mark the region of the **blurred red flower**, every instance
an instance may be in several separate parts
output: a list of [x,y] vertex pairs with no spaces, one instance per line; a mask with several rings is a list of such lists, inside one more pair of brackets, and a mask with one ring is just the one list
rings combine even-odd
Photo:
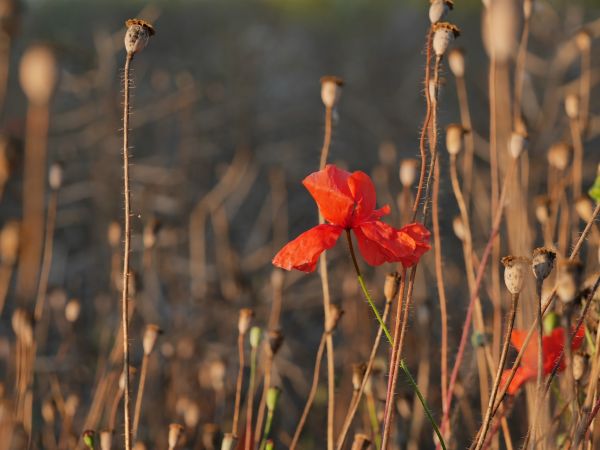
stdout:
[[[520,366],[516,370],[515,375],[507,391],[508,394],[512,395],[516,394],[522,385],[529,380],[537,378],[537,335],[534,333],[523,355]],[[543,355],[543,372],[546,376],[551,373],[557,360],[559,359],[564,347],[565,339],[565,330],[562,326],[553,330],[551,334],[542,337]],[[514,347],[520,351],[524,343],[527,332],[520,330],[514,330],[511,335],[511,342]],[[585,336],[583,327],[580,327],[573,339],[572,345],[572,349],[575,350],[579,348]],[[511,370],[504,370],[500,386],[504,387],[509,377]],[[563,357],[558,369],[559,372],[564,370],[566,366]]]
[[350,173],[340,169],[333,165],[328,165],[322,170],[311,174],[303,180],[303,184],[315,200],[324,219],[328,222],[311,228],[283,247],[272,260],[274,265],[287,270],[295,269],[306,272],[314,272],[319,257],[322,252],[333,247],[344,230],[353,230],[356,236],[360,252],[367,263],[374,266],[387,262],[401,262],[406,268],[417,263],[422,255],[430,249],[429,242],[430,233],[422,224],[414,223],[405,226],[400,229],[396,229],[382,222],[380,218],[390,213],[390,207],[386,205],[380,209],[376,209],[376,195],[374,186],[370,178],[364,172],[358,171]]

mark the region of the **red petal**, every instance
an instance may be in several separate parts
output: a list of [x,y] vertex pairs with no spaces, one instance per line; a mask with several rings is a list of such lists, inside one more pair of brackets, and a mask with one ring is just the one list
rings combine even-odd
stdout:
[[344,228],[348,226],[351,214],[354,208],[354,202],[352,194],[348,186],[348,181],[351,175],[350,173],[342,170],[333,165],[327,165],[325,169],[311,174],[302,181],[304,185],[316,202],[323,217],[329,222]]
[[410,267],[416,264],[425,253],[430,250],[429,240],[430,238],[430,233],[425,226],[419,223],[412,223],[401,228],[399,232],[407,235],[415,241],[415,249],[412,255],[403,258],[401,261],[404,267]]
[[361,171],[353,172],[348,180],[348,186],[352,195],[355,204],[355,208],[353,214],[351,226],[358,225],[366,220],[370,219],[374,211],[376,204],[376,195],[375,188],[369,176]]
[[311,272],[315,270],[318,259],[322,252],[333,247],[343,230],[342,228],[334,225],[324,224],[315,227],[303,233],[295,239],[283,247],[275,256],[271,262],[276,266],[288,270],[294,269],[306,272]]
[[357,237],[359,248],[362,255],[366,262],[371,265],[376,266],[386,262],[396,262],[400,261],[404,258],[408,258],[414,253],[416,246],[415,241],[405,233],[401,233],[397,230],[381,221],[372,221],[361,224],[353,229]]
[[[515,372],[515,374],[508,388],[507,393],[510,395],[515,395],[523,384],[530,379],[536,377],[536,372],[533,372],[522,367],[519,367]],[[504,389],[504,387],[508,381],[511,370],[508,369],[503,372],[500,384],[500,389]]]

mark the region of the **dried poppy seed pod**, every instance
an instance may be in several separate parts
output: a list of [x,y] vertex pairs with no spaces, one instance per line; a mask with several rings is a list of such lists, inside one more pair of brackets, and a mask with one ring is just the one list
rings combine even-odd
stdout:
[[356,391],[360,390],[360,388],[363,382],[367,367],[365,363],[352,364],[352,381],[353,389]]
[[253,310],[248,308],[242,308],[239,313],[238,326],[238,331],[240,335],[245,335],[248,331],[250,329],[250,325],[254,314]]
[[95,431],[91,430],[85,430],[82,435],[82,440],[83,438],[84,443],[89,449],[94,450],[95,448]]
[[513,159],[518,159],[522,152],[526,150],[527,146],[527,136],[521,132],[516,131],[511,134],[509,145],[509,151]]
[[583,265],[578,261],[568,261],[568,260],[560,263],[558,267],[557,286],[557,295],[562,302],[566,304],[575,301],[579,293],[581,281],[581,277],[583,270]]
[[9,221],[4,226],[0,232],[0,254],[2,258],[2,262],[7,265],[14,265],[18,256],[20,236],[20,226],[18,222],[14,221]]
[[433,27],[433,49],[435,54],[438,58],[443,56],[448,48],[452,40],[460,35],[460,31],[458,27],[448,22],[437,22]]
[[42,404],[41,410],[42,416],[43,419],[46,424],[53,424],[55,420],[55,410],[53,404],[51,400],[45,400]]
[[553,269],[556,257],[556,253],[546,248],[541,247],[534,249],[532,256],[532,270],[535,277],[538,281],[543,281],[549,276]]
[[176,447],[183,430],[183,426],[177,423],[173,423],[169,425],[168,440],[168,444],[169,450],[174,450]]
[[57,83],[58,73],[57,64],[53,53],[47,46],[41,45],[29,47],[21,59],[19,74],[21,87],[26,95],[29,102],[35,105],[45,105],[49,102]]
[[455,156],[459,154],[462,149],[464,130],[461,124],[449,124],[446,128],[446,146],[447,150],[450,155]]
[[112,444],[112,431],[110,430],[104,430],[100,432],[100,446],[101,450],[111,450]]
[[504,274],[504,279],[506,287],[511,294],[515,295],[521,293],[525,279],[526,267],[528,264],[528,258],[511,256],[506,256],[500,260],[505,267]]
[[351,450],[366,450],[371,446],[371,442],[369,438],[366,434],[362,433],[358,433],[354,435],[354,439],[351,448]]
[[156,324],[148,324],[145,329],[143,337],[143,349],[145,355],[150,355],[154,348],[159,335],[163,332]]
[[127,29],[124,39],[125,48],[128,55],[132,56],[145,48],[149,40],[149,38],[155,34],[155,30],[151,24],[141,19],[130,19],[125,22]]
[[590,33],[587,29],[580,29],[575,36],[575,42],[580,52],[588,51],[590,49],[592,37]]
[[284,336],[280,330],[269,330],[267,336],[268,348],[272,356],[276,355],[281,347],[284,340]]
[[81,310],[81,305],[78,299],[72,299],[65,305],[65,317],[68,322],[72,323],[76,322],[79,317]]
[[200,409],[197,403],[193,401],[189,401],[188,404],[183,413],[184,422],[187,428],[194,429],[197,425],[200,419]]
[[587,366],[587,360],[585,356],[581,354],[577,353],[573,355],[572,364],[572,371],[573,377],[575,381],[580,381],[583,377],[585,373]]
[[270,412],[274,412],[277,406],[278,401],[281,393],[281,389],[277,386],[273,386],[268,389],[267,393],[266,402],[267,410]]
[[221,450],[232,450],[236,447],[235,446],[237,440],[234,437],[232,433],[225,433],[221,444]]
[[461,216],[455,216],[453,220],[453,230],[455,234],[459,240],[464,241],[466,234],[466,230]]
[[524,0],[523,5],[523,15],[525,20],[529,20],[532,14],[533,10],[533,0]]
[[558,170],[563,171],[568,167],[570,161],[571,147],[565,142],[561,141],[552,145],[549,150],[547,158],[550,165]]
[[397,272],[392,272],[387,274],[385,279],[384,286],[384,296],[387,302],[391,303],[396,296],[398,292],[400,281],[400,274]]
[[588,222],[592,219],[594,207],[590,198],[585,196],[582,196],[575,201],[575,207],[576,211],[579,216],[584,222]]
[[70,394],[66,399],[64,406],[65,412],[68,417],[73,417],[75,416],[80,402],[78,396],[74,394]]
[[260,327],[256,326],[255,326],[250,329],[250,335],[249,339],[250,345],[252,349],[257,349],[260,343],[260,342],[262,335],[262,331]]
[[156,244],[157,240],[157,236],[161,226],[160,222],[156,219],[152,217],[146,224],[143,231],[143,242],[144,248],[149,249],[154,248]]
[[210,381],[212,388],[216,391],[221,391],[225,386],[226,367],[222,360],[212,360],[209,366],[209,373]]
[[516,47],[516,37],[519,13],[513,0],[495,0],[489,4],[484,13],[482,27],[484,46],[489,56],[493,56],[498,63],[503,64],[509,60]]
[[343,315],[343,310],[336,305],[330,305],[329,310],[329,316],[326,322],[326,332],[331,333],[335,330],[340,320]]
[[537,219],[540,224],[546,224],[550,216],[549,210],[551,203],[550,199],[546,196],[538,196],[535,200],[535,214]]
[[430,0],[429,17],[431,24],[434,24],[442,20],[453,7],[454,6],[453,1],[449,0]]
[[399,171],[399,178],[401,183],[404,188],[410,188],[414,183],[416,179],[417,175],[418,162],[414,159],[405,159],[401,161]]
[[448,62],[451,70],[453,74],[456,78],[460,78],[464,77],[465,70],[465,66],[464,51],[459,48],[454,48],[449,51],[448,56]]
[[576,120],[579,116],[580,102],[579,95],[571,93],[565,97],[565,111],[568,118],[572,120]]
[[334,108],[339,100],[344,82],[341,77],[333,76],[324,76],[320,79],[321,87],[321,97],[322,101],[326,108]]
[[62,165],[58,163],[55,163],[50,166],[48,178],[50,186],[52,190],[57,190],[61,187],[63,179],[63,172]]

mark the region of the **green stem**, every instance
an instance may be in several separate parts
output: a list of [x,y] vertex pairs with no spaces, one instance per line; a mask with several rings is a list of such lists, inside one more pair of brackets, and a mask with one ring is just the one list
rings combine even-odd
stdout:
[[267,416],[263,437],[260,446],[260,450],[264,450],[266,446],[267,440],[270,434],[272,424],[273,416],[273,412],[269,411],[267,415]]
[[408,379],[410,384],[420,401],[422,405],[426,415],[438,438],[440,442],[441,447],[446,450],[446,446],[440,431],[433,417],[429,407],[425,399],[419,389],[415,381],[407,367],[403,359],[400,362],[400,366],[403,371]]
[[374,436],[376,449],[381,447],[381,434],[379,426],[379,421],[377,415],[377,413],[374,402],[370,396],[367,399],[367,407],[370,421]]

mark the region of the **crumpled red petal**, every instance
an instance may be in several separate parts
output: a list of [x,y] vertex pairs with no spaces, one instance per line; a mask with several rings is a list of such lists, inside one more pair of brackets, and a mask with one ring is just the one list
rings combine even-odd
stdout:
[[[527,368],[523,367],[519,367],[515,372],[515,374],[506,392],[510,395],[515,395],[523,384],[529,380],[536,377],[537,372],[535,372]],[[500,389],[504,389],[504,387],[508,381],[511,370],[512,369],[508,369],[503,371],[501,380],[500,385]]]
[[350,226],[355,226],[371,218],[373,214],[376,204],[376,194],[374,185],[368,175],[361,171],[357,171],[352,173],[348,180],[348,186],[354,201],[355,205],[352,215]]
[[430,250],[431,246],[429,245],[430,233],[424,225],[420,223],[411,223],[401,228],[399,232],[407,235],[415,241],[415,249],[413,253],[407,257],[404,257],[400,260],[404,267],[410,267],[416,264],[425,253]]
[[322,170],[311,174],[303,180],[303,184],[309,192],[316,202],[323,217],[329,222],[344,228],[348,226],[351,215],[354,208],[354,200],[348,184],[351,174],[332,165],[328,165]]
[[380,221],[371,221],[362,224],[352,229],[356,235],[360,252],[367,263],[374,266],[380,265],[386,262],[396,262],[411,258],[416,249],[416,243],[409,235],[398,230]]
[[272,261],[274,265],[283,269],[288,270],[296,269],[305,272],[311,272],[315,270],[320,254],[324,251],[333,247],[344,229],[335,225],[325,224],[321,224],[301,234],[295,239],[284,246],[275,256]]

